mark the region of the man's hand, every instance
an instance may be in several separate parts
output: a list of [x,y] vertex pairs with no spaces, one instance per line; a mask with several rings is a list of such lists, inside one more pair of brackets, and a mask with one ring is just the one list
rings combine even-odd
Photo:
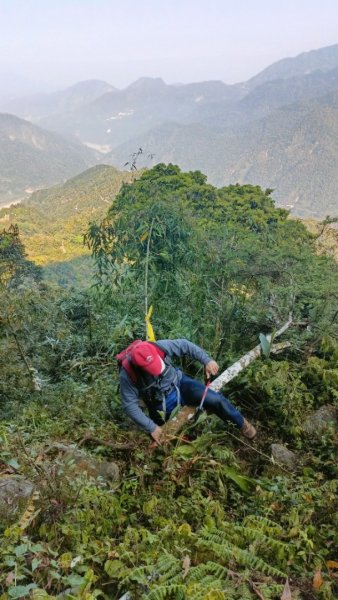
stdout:
[[151,433],[152,438],[154,439],[157,445],[160,445],[161,443],[161,437],[163,432],[161,427],[157,426],[156,426],[155,430]]
[[205,367],[205,373],[208,380],[211,376],[216,376],[219,370],[219,366],[216,361],[212,360],[210,361],[209,361]]

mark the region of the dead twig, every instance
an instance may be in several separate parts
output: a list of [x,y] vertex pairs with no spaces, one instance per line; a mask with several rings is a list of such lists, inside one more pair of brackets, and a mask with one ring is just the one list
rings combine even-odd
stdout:
[[257,595],[260,600],[265,600],[265,598],[261,592],[257,587],[254,582],[250,582],[253,592]]

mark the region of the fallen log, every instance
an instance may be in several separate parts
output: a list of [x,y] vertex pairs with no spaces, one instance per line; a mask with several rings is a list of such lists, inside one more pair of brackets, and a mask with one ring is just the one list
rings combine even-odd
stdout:
[[[247,353],[217,377],[210,385],[210,389],[218,392],[229,382],[233,379],[243,370],[257,358],[262,354],[262,347],[260,343],[257,346]],[[171,419],[163,426],[163,443],[167,442],[180,431],[185,424],[192,420],[197,409],[194,407],[185,406]],[[292,323],[292,317],[290,316],[288,321],[275,333],[273,339],[281,335],[289,328]],[[271,346],[271,351],[277,353],[290,345],[288,342]],[[272,334],[266,336],[266,339],[271,343]]]

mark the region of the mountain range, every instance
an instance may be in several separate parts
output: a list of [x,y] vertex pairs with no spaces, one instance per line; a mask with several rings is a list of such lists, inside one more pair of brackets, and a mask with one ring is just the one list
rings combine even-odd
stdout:
[[[94,80],[80,83],[57,93],[36,95],[0,104],[0,109],[33,121],[35,125],[43,129],[46,136],[54,134],[61,136],[68,147],[66,165],[48,159],[49,165],[59,164],[60,174],[55,173],[53,181],[49,170],[45,185],[63,180],[65,167],[69,176],[78,172],[77,160],[81,157],[86,167],[101,162],[121,167],[130,161],[130,156],[140,148],[144,149],[137,166],[149,165],[149,155],[155,155],[153,162],[170,161],[178,164],[184,169],[202,169],[212,183],[219,185],[248,182],[275,189],[274,196],[280,205],[292,208],[293,214],[321,217],[338,212],[338,198],[336,193],[338,176],[338,44],[278,61],[246,82],[230,85],[217,81],[180,85],[168,85],[160,78],[141,78],[123,90],[118,90],[108,83]],[[4,159],[3,144],[10,144],[2,135],[0,139],[0,169]],[[21,179],[25,174],[25,167],[20,170]],[[39,185],[29,182],[29,186]]]
[[[274,189],[274,196],[278,205],[292,210],[295,215],[319,218],[338,213],[338,198],[336,192],[338,188],[338,91],[308,102],[291,104],[274,111],[271,115],[251,122],[235,130],[228,129],[210,132],[210,128],[200,124],[182,125],[171,123],[163,125],[132,141],[121,145],[104,159],[118,166],[120,157],[129,155],[135,147],[151,148],[158,161],[178,163],[184,170],[199,169],[208,174],[211,182],[219,186],[235,183],[253,183]],[[139,167],[147,165],[146,153],[139,159]]]

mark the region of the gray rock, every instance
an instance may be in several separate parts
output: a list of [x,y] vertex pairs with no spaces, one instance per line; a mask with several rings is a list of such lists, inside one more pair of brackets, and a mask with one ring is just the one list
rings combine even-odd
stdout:
[[56,444],[49,448],[48,453],[50,453],[55,450],[62,455],[62,459],[69,470],[78,473],[85,473],[90,477],[96,478],[100,477],[107,481],[115,481],[119,479],[119,468],[117,464],[113,462],[101,461],[87,454],[87,453],[75,446],[60,444]]
[[0,514],[6,516],[17,511],[20,506],[25,503],[26,499],[30,497],[34,489],[33,483],[19,476],[14,475],[14,476],[9,475],[0,478]]
[[303,425],[303,430],[305,434],[312,435],[321,435],[331,427],[337,427],[337,409],[332,405],[324,405],[319,409],[309,416],[305,421]]
[[271,444],[271,450],[273,459],[279,464],[291,470],[295,470],[298,462],[298,458],[296,454],[288,449],[284,446],[279,444]]

